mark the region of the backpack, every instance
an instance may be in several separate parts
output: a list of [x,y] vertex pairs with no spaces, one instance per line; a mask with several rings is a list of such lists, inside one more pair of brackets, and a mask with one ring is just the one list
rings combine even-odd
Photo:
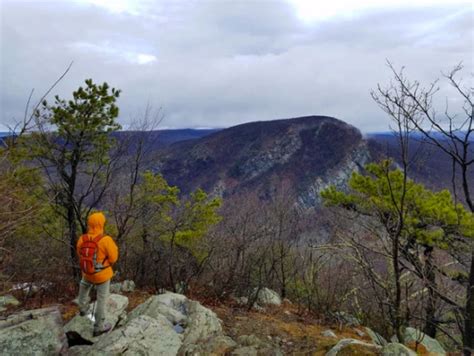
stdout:
[[80,258],[80,267],[83,273],[88,274],[94,274],[98,272],[104,268],[104,266],[98,263],[97,260],[98,243],[103,236],[104,235],[99,235],[94,238],[87,235],[83,235],[83,242],[80,248],[79,254]]

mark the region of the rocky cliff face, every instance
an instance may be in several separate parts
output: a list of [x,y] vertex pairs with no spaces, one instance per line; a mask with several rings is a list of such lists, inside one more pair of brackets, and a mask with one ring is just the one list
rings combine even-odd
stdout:
[[320,203],[319,192],[329,185],[344,186],[353,171],[357,170],[370,160],[370,153],[366,142],[356,128],[334,118],[322,116],[311,116],[291,119],[249,123],[223,130],[197,140],[176,143],[158,153],[161,158],[155,169],[164,175],[171,184],[179,186],[185,193],[200,187],[213,194],[225,197],[244,192],[253,192],[264,198],[272,197],[279,189],[293,190],[299,203],[304,206],[314,206]]

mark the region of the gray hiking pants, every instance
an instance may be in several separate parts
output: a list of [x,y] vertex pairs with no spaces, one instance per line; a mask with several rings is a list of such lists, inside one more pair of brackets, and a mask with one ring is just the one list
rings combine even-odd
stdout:
[[94,331],[102,331],[104,327],[105,317],[105,308],[107,299],[109,295],[110,284],[110,280],[103,283],[94,285],[94,284],[89,282],[83,278],[80,283],[79,296],[78,301],[79,307],[81,312],[87,314],[89,311],[89,305],[90,299],[89,295],[92,288],[94,286],[96,287],[97,295],[97,299],[95,305],[95,309],[94,316],[95,320],[94,327]]

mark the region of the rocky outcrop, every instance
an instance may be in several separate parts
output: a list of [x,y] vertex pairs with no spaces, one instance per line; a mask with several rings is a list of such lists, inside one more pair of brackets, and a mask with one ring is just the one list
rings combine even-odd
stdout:
[[67,339],[63,329],[63,323],[60,311],[58,307],[46,308],[22,312],[9,316],[4,320],[0,320],[0,349],[2,354],[7,355],[52,355],[65,354],[67,350]]
[[[74,356],[97,355],[236,355],[283,355],[283,352],[293,352],[293,340],[289,341],[273,335],[259,333],[231,337],[224,334],[220,321],[213,311],[181,294],[167,292],[160,295],[153,296],[126,315],[125,310],[128,304],[127,296],[111,294],[107,304],[107,321],[116,327],[111,331],[96,338],[92,338],[93,322],[89,317],[75,316],[64,328],[58,307],[41,309],[14,314],[0,321],[0,348],[4,354],[19,354],[23,355],[38,354],[65,354]],[[354,339],[337,340],[337,335],[329,329],[321,333],[321,339],[333,346],[325,355],[330,356],[356,354],[370,355],[413,356],[417,354],[406,346],[394,342],[389,344],[379,335],[370,329],[360,326],[351,330],[362,338],[372,338],[372,343]],[[413,349],[417,341],[421,350],[438,355],[446,354],[440,344],[435,340],[412,328],[407,328],[405,334],[407,345]],[[263,293],[259,302],[263,304],[273,303],[278,294],[269,289],[262,289]],[[348,314],[337,312],[338,320],[354,324],[356,320]],[[242,327],[237,333],[233,328],[228,332],[232,335],[239,335]],[[256,323],[260,323],[260,319],[256,319]]]
[[[124,296],[116,294],[111,294],[107,300],[106,309],[106,323],[108,323],[114,327],[121,322],[123,322],[126,317],[125,309],[128,305],[128,298]],[[65,332],[76,332],[84,339],[92,341],[98,340],[92,336],[94,322],[91,314],[86,316],[77,315],[66,324],[64,328]],[[94,307],[94,303],[91,303],[90,308],[91,313]]]
[[415,356],[418,354],[404,345],[399,343],[389,343],[382,348],[381,353],[382,356]]
[[371,344],[354,339],[341,339],[325,356],[335,356],[344,354],[345,355],[353,354],[370,355],[378,355],[382,348],[377,345]]
[[308,188],[306,192],[299,197],[300,204],[310,207],[311,206],[319,206],[322,202],[321,192],[333,185],[338,189],[347,189],[348,182],[351,177],[353,172],[360,172],[363,167],[370,161],[370,153],[366,142],[361,141],[357,147],[351,152],[347,156],[339,165],[331,169],[327,172],[316,177],[313,182]]
[[145,315],[141,315],[126,323],[124,327],[115,330],[109,334],[101,337],[94,345],[87,347],[82,346],[80,347],[71,348],[71,355],[161,355],[165,356],[172,355],[176,355],[182,343],[182,336],[176,333],[173,328],[171,323],[163,316],[158,316],[154,318]]
[[[429,353],[432,353],[438,355],[446,355],[446,351],[444,349],[438,341],[425,334],[419,330],[408,326],[405,330],[404,335],[405,343],[407,344],[411,343],[423,345]],[[396,342],[396,336],[391,339]]]
[[164,317],[168,320],[173,327],[178,326],[183,329],[183,344],[193,344],[220,334],[222,330],[221,324],[214,312],[204,307],[198,302],[190,300],[183,295],[174,293],[166,293],[161,295],[153,296],[129,314],[129,321],[141,315],[146,315],[153,318]]
[[360,168],[369,160],[370,152],[360,132],[354,127],[334,118],[323,116],[310,116],[299,118],[249,123],[225,129],[194,141],[185,141],[170,146],[157,154],[160,158],[153,170],[161,173],[170,184],[178,186],[185,194],[199,187],[209,192],[225,197],[250,191],[261,197],[272,197],[281,187],[278,182],[286,181],[290,186],[296,187],[295,202],[304,207],[312,207],[321,203],[318,192],[330,185],[344,186],[353,171]]

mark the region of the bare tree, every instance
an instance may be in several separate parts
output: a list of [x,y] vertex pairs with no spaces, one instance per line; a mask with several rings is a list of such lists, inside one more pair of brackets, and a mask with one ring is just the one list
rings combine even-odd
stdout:
[[[461,190],[463,194],[463,201],[474,214],[474,205],[472,195],[472,185],[474,181],[473,177],[472,166],[474,162],[474,155],[472,134],[474,130],[474,110],[473,101],[474,89],[471,83],[466,86],[458,76],[463,68],[462,64],[457,65],[447,74],[443,74],[444,79],[450,84],[463,102],[462,110],[462,117],[449,111],[448,104],[443,115],[439,115],[434,108],[433,102],[439,90],[437,81],[425,87],[418,81],[410,81],[403,75],[403,70],[397,71],[392,64],[387,63],[393,74],[395,84],[383,89],[379,84],[376,96],[377,101],[386,107],[394,108],[403,115],[406,121],[420,133],[422,134],[426,141],[449,156],[453,164],[453,192],[457,198],[457,183],[456,174],[460,171]],[[472,241],[466,241],[470,248],[470,260],[469,275],[466,285],[466,303],[464,309],[464,326],[463,335],[464,355],[470,355],[474,349],[474,245]]]

